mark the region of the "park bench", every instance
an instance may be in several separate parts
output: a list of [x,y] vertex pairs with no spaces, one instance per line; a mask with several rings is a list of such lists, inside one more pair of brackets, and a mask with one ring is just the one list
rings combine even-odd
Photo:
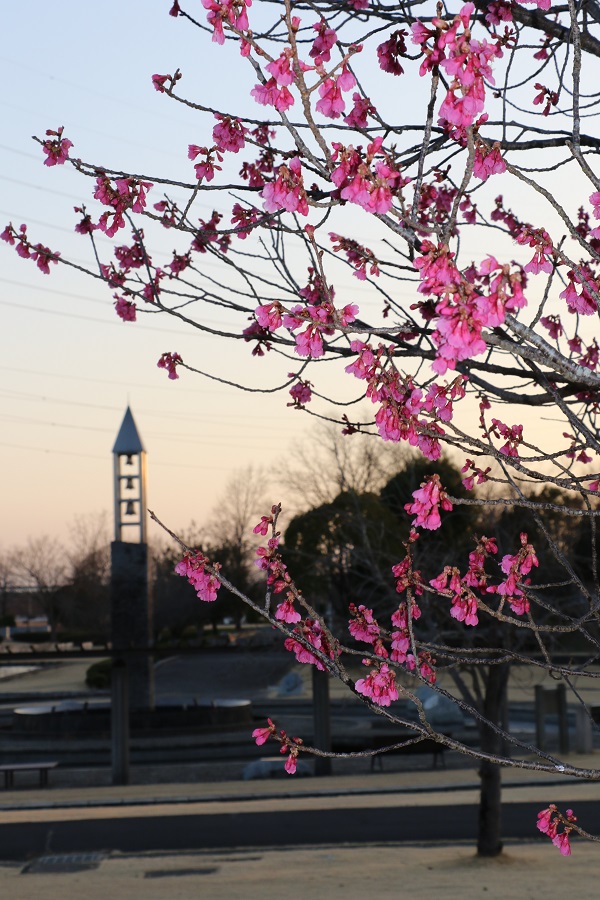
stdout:
[[50,770],[55,768],[59,765],[57,761],[44,761],[42,762],[8,763],[0,764],[0,773],[4,773],[4,787],[7,789],[14,787],[14,775],[16,772],[39,771],[39,781],[40,787],[48,787],[48,774]]
[[[333,750],[340,752],[348,752],[366,750],[378,750],[411,737],[411,732],[401,733],[387,733],[374,727],[373,730],[362,737],[351,741],[347,740],[333,740]],[[432,760],[432,768],[437,768],[439,761],[445,768],[445,760],[443,755],[448,748],[444,745],[429,738],[425,738],[421,741],[391,750],[386,753],[376,754],[370,757],[370,767],[373,772],[377,766],[382,771],[384,758],[391,755],[412,755],[431,754]],[[449,732],[444,732],[449,736]]]

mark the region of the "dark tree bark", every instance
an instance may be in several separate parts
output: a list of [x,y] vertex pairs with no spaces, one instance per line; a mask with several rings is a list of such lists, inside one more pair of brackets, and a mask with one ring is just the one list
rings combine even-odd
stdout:
[[[479,772],[481,781],[477,849],[478,855],[484,857],[494,857],[502,852],[501,766],[483,759]],[[485,690],[483,714],[488,721],[499,726],[504,726],[509,669],[508,665],[489,666],[485,683]],[[481,748],[483,752],[498,755],[503,753],[503,738],[492,729],[483,725],[480,729],[481,737]]]

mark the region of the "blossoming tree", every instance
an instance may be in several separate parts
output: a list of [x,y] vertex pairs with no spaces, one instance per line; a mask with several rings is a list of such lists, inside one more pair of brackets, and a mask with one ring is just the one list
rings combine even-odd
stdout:
[[[75,228],[94,249],[89,275],[105,280],[120,319],[131,324],[147,310],[174,317],[222,341],[243,343],[263,367],[271,363],[276,388],[289,392],[289,406],[339,422],[345,434],[406,443],[434,463],[445,448],[460,464],[468,497],[450,496],[438,474],[429,475],[405,502],[413,527],[392,571],[399,602],[389,621],[378,621],[366,605],[352,608],[347,643],[321,619],[279,555],[278,505],[264,515],[254,530],[266,538],[256,561],[268,578],[264,606],[245,600],[281,631],[285,646],[299,661],[330,672],[380,715],[413,731],[407,743],[432,739],[489,763],[598,779],[599,771],[579,768],[519,742],[490,721],[490,728],[513,746],[511,755],[470,747],[434,730],[416,693],[398,683],[399,668],[419,683],[435,685],[439,671],[464,663],[498,667],[513,661],[547,669],[570,684],[574,676],[598,677],[591,668],[599,653],[597,543],[599,352],[593,327],[599,314],[600,182],[594,161],[600,139],[586,128],[599,108],[594,75],[600,55],[600,8],[596,0],[552,6],[550,0],[478,0],[465,6],[381,0],[240,0],[175,0],[169,14],[247,64],[246,94],[255,101],[254,114],[210,107],[185,90],[185,72],[151,75],[156,92],[197,111],[200,144],[189,145],[189,180],[179,181],[154,173],[116,171],[76,157],[76,137],[54,127],[39,139],[46,166],[69,164],[91,181],[92,202],[78,207]],[[529,510],[561,570],[561,578],[548,584],[527,531],[501,559],[494,534],[474,534],[467,566],[449,566],[427,581],[413,564],[415,545],[459,503]],[[530,634],[534,654],[477,645],[476,650],[423,638],[420,603],[425,595],[467,632],[486,620],[509,634]],[[562,492],[561,514],[584,526],[591,572],[583,578],[543,523],[558,504],[532,496],[532,489],[550,486]],[[191,581],[203,601],[214,601],[228,573],[198,550],[188,547],[176,570]],[[45,273],[71,262],[32,237],[26,225],[7,224],[1,238]],[[583,833],[570,809],[563,814],[552,805],[539,815],[538,826],[567,855],[571,831]],[[292,774],[299,753],[320,753],[269,724],[254,733],[257,743],[277,740]],[[236,384],[231,374],[201,372],[195,360],[167,350],[157,363],[173,381],[188,371]],[[553,661],[552,648],[576,634],[585,649],[576,665]],[[148,251],[145,236],[163,228],[179,248],[160,260]],[[362,645],[363,677],[351,678],[346,662],[357,657],[356,642]],[[97,233],[116,239],[112,258],[100,254]],[[229,324],[217,329],[204,314],[217,306]],[[349,271],[363,284],[359,304],[344,278]],[[399,713],[399,698],[415,704],[417,723]],[[218,281],[202,265],[207,255],[223,266]],[[197,215],[199,198],[215,200],[209,219]],[[540,424],[543,409],[559,422],[549,429]],[[472,715],[485,715],[457,699]]]

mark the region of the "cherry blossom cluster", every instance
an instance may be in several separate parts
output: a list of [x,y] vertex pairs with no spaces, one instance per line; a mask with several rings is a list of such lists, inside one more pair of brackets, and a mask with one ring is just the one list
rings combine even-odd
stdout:
[[[414,599],[410,598],[408,602],[402,602],[390,618],[395,629],[391,635],[391,650],[390,659],[396,663],[405,664],[407,671],[413,671],[418,667],[421,678],[430,684],[434,684],[436,680],[435,661],[429,651],[419,651],[416,660],[413,652],[409,652],[411,644],[410,635],[413,621],[421,618],[421,611]],[[396,571],[397,567],[392,570]]]
[[438,375],[456,367],[456,363],[485,352],[487,346],[483,336],[483,329],[496,327],[504,323],[507,313],[513,313],[524,307],[527,302],[522,289],[525,278],[520,268],[511,272],[510,266],[501,264],[492,256],[488,256],[478,268],[472,266],[465,275],[459,271],[454,261],[454,255],[445,244],[436,245],[429,241],[423,241],[421,247],[423,255],[415,259],[414,265],[418,269],[421,282],[418,292],[436,297],[433,341],[436,346],[436,359],[431,366]]
[[409,181],[396,169],[392,156],[382,151],[383,138],[377,137],[368,146],[364,155],[360,146],[355,148],[351,145],[347,147],[338,142],[333,143],[332,161],[336,164],[331,174],[331,179],[337,190],[333,192],[332,196],[358,205],[368,212],[381,215],[388,213],[392,207],[394,198]]
[[475,483],[479,485],[486,482],[491,471],[491,467],[487,466],[485,470],[480,468],[472,460],[467,459],[461,470],[462,473],[471,472],[472,474],[465,476],[461,481],[466,490],[473,490]]
[[388,656],[388,651],[382,641],[380,628],[376,620],[373,615],[373,611],[361,604],[357,607],[352,602],[349,606],[349,610],[351,617],[348,628],[350,633],[355,640],[372,644],[374,654],[386,659]]
[[[375,417],[379,433],[384,440],[393,442],[406,441],[413,447],[418,447],[427,458],[435,460],[441,456],[440,436],[445,433],[438,421],[450,422],[452,418],[454,402],[465,396],[465,380],[460,376],[449,384],[443,385],[431,383],[424,397],[422,389],[415,385],[412,377],[401,374],[392,362],[393,348],[380,345],[375,352],[370,344],[357,340],[351,342],[351,348],[357,355],[355,361],[346,367],[346,372],[368,382],[365,394],[372,402],[381,404]],[[418,418],[425,413],[429,418]]]
[[[323,337],[333,335],[336,328],[349,326],[355,319],[359,308],[353,304],[348,304],[340,310],[335,308],[332,301],[325,299],[314,281],[308,288],[300,291],[301,296],[308,301],[308,306],[295,305],[288,311],[277,301],[261,305],[255,309],[257,323],[263,329],[273,332],[282,326],[295,333],[296,353],[302,357],[321,358],[325,352]],[[334,291],[330,289],[326,292],[333,298]]]
[[[402,593],[409,588],[416,596],[423,595],[423,582],[421,571],[413,568],[412,559],[411,545],[419,539],[419,533],[412,528],[408,541],[404,543],[406,554],[404,559],[393,567],[392,571],[396,579],[396,593]],[[411,611],[411,618],[419,618],[420,612],[414,600],[411,606],[418,610],[418,615],[414,615]]]
[[524,579],[538,563],[536,554],[525,533],[520,535],[521,547],[517,554],[504,556],[500,565],[502,571],[507,577],[498,584],[489,584],[489,576],[485,569],[485,559],[498,553],[496,539],[483,536],[478,539],[475,550],[470,553],[467,572],[461,577],[459,569],[453,566],[445,566],[441,574],[429,581],[430,585],[441,594],[450,598],[452,603],[451,616],[457,620],[471,626],[478,625],[478,600],[473,591],[477,590],[483,594],[496,594],[504,601],[508,602],[512,611],[517,615],[523,615],[529,611],[529,601],[518,583],[529,584],[528,580]]
[[[448,224],[455,198],[458,192],[456,187],[445,182],[448,175],[448,168],[444,171],[435,170],[431,181],[423,180],[417,206],[412,211],[413,217],[419,225],[418,233],[425,237],[429,235],[432,224],[440,226]],[[467,194],[461,202],[461,210],[466,219],[472,218],[472,202]],[[450,232],[454,236],[457,232],[455,224]]]
[[478,624],[477,608],[478,609],[477,599],[471,590],[463,585],[459,569],[451,566],[445,566],[443,572],[435,578],[430,580],[430,585],[443,594],[450,596],[452,605],[450,613],[453,618],[468,625],[473,626]]
[[285,764],[285,771],[289,774],[295,774],[297,767],[297,759],[299,751],[303,743],[302,739],[297,737],[289,738],[284,730],[277,731],[276,727],[270,718],[267,718],[267,727],[257,728],[252,732],[252,736],[259,747],[265,744],[269,739],[273,739],[281,744],[280,751],[281,754],[288,754]]
[[476,145],[473,172],[474,176],[484,181],[494,174],[503,174],[506,170],[506,164],[500,153],[500,148],[498,142],[491,146],[478,139]]
[[416,516],[412,523],[412,528],[421,527],[433,531],[441,526],[440,508],[446,511],[451,511],[453,506],[441,483],[439,476],[435,474],[426,478],[421,484],[420,488],[413,492],[413,502],[406,504],[404,508],[408,513]]
[[212,41],[222,45],[225,41],[224,24],[240,32],[248,31],[249,26],[247,8],[251,6],[253,0],[202,0],[203,7],[208,11],[207,18],[209,24],[213,30]]
[[27,226],[23,223],[17,231],[10,222],[0,234],[0,238],[15,248],[18,255],[24,259],[30,259],[35,262],[39,270],[45,274],[49,274],[50,270],[49,263],[57,264],[60,256],[60,253],[51,250],[40,243],[32,244],[27,236]]
[[177,69],[173,75],[167,74],[168,75],[154,74],[152,76],[152,83],[156,91],[160,93],[171,92],[177,82],[182,77],[182,73]]
[[460,132],[473,124],[477,115],[483,111],[485,100],[485,83],[493,85],[494,81],[490,64],[493,59],[502,56],[501,43],[491,44],[484,40],[479,42],[471,37],[470,20],[475,8],[472,3],[466,3],[451,23],[437,17],[433,18],[429,27],[418,21],[411,26],[413,43],[419,45],[424,55],[420,70],[422,76],[439,65],[451,79],[448,91],[439,111],[440,118],[450,126],[454,126]]
[[261,194],[265,211],[272,213],[282,210],[308,216],[308,203],[303,181],[301,162],[297,155],[286,164],[282,163],[275,171],[275,179],[266,184]]
[[385,663],[371,665],[371,660],[365,659],[362,664],[373,667],[366,678],[359,679],[355,684],[356,692],[370,699],[376,704],[383,707],[388,707],[400,697],[395,681],[397,673]]
[[218,231],[218,226],[222,218],[221,214],[215,210],[208,220],[199,219],[199,226],[195,236],[191,244],[191,250],[200,253],[206,253],[208,244],[216,244],[219,250],[225,254],[229,246],[231,238],[229,234],[223,234]]
[[529,579],[522,577],[529,575],[533,567],[538,567],[539,563],[533,547],[528,541],[528,536],[525,532],[520,534],[521,547],[515,555],[506,554],[501,561],[501,568],[506,577],[499,585],[491,585],[487,587],[488,593],[497,593],[502,599],[508,603],[512,611],[517,615],[523,615],[529,612],[530,606],[529,601],[523,590],[519,587],[519,583],[526,585],[529,583]]
[[533,100],[533,105],[538,105],[545,104],[542,114],[544,116],[548,116],[552,107],[558,105],[558,93],[539,83],[535,83],[534,88],[538,93]]
[[331,644],[327,633],[318,619],[307,617],[296,625],[293,632],[301,641],[292,636],[288,637],[284,642],[285,649],[294,653],[297,661],[304,664],[311,664],[321,671],[326,671],[327,667],[317,656],[308,649],[306,643],[333,661],[338,654],[337,648]]
[[246,239],[261,218],[261,214],[259,210],[254,207],[242,207],[240,203],[235,203],[232,209],[231,223],[236,230],[237,237],[242,240]]
[[571,444],[568,450],[564,454],[567,459],[576,460],[583,464],[589,464],[594,459],[586,452],[585,447],[578,452],[577,451],[580,445],[579,441],[573,435],[564,432],[562,436],[571,441]]
[[369,274],[373,276],[379,276],[380,272],[377,259],[374,254],[370,249],[363,246],[356,241],[331,232],[329,235],[330,239],[333,243],[333,248],[334,252],[344,251],[348,262],[352,265],[355,270],[354,275],[360,280],[366,280],[367,274],[367,266],[369,269]]
[[[176,574],[186,578],[196,591],[199,598],[206,602],[212,602],[216,600],[220,584],[216,575],[206,570],[206,566],[210,566],[210,560],[199,552],[194,554],[187,551],[182,560],[177,563],[174,570]],[[217,562],[212,568],[218,572],[220,566]]]
[[[283,325],[291,331],[295,332],[296,352],[301,357],[321,358],[325,353],[323,337],[333,335],[336,328],[349,326],[355,319],[359,308],[354,304],[348,304],[339,311],[330,303],[324,302],[317,306],[295,306],[284,316]],[[301,327],[305,330],[298,331]]]
[[470,626],[475,626],[479,623],[478,614],[478,601],[472,589],[487,593],[488,576],[484,568],[486,557],[497,554],[497,548],[495,539],[483,536],[478,539],[476,548],[469,555],[469,563],[467,571],[462,578],[458,568],[451,566],[445,566],[441,574],[429,581],[431,586],[445,596],[450,597],[452,606],[450,612],[453,618]]
[[[421,678],[432,684],[436,681],[435,661],[427,651],[419,651],[416,659],[411,650],[411,622],[421,618],[421,610],[413,598],[409,597],[407,602],[402,602],[391,617],[392,631],[389,636],[391,649],[389,653],[384,641],[386,638],[373,614],[373,610],[362,605],[350,604],[350,612],[349,631],[355,640],[370,644],[374,654],[384,660],[388,660],[397,664],[404,664],[408,671],[413,671],[418,667]],[[395,675],[387,664],[381,665],[365,679],[356,684],[358,692],[364,694],[378,704],[388,706],[395,698]],[[418,539],[418,534],[414,531],[405,546],[408,553],[402,562],[394,566],[392,570],[397,579],[396,589],[399,593],[413,588],[416,594],[423,594],[423,589],[420,572],[412,570],[410,544]],[[373,661],[365,658],[362,664],[371,665]]]
[[[261,105],[274,107],[280,112],[285,112],[295,103],[294,98],[289,89],[289,85],[293,84],[295,77],[292,67],[293,55],[292,50],[289,46],[284,48],[278,59],[271,61],[265,68],[271,77],[254,86],[250,95]],[[307,71],[310,67],[299,61],[300,70]],[[295,17],[295,21],[299,24],[299,20]]]
[[600,289],[600,283],[586,264],[579,266],[579,273],[572,270],[567,271],[568,285],[559,295],[565,301],[570,312],[587,316],[596,314],[598,310],[598,302],[592,291],[597,295]]
[[113,237],[119,229],[125,226],[124,214],[129,211],[140,214],[145,209],[147,192],[152,188],[152,183],[129,177],[111,179],[104,173],[100,172],[96,179],[96,188],[93,196],[104,205],[111,207],[113,212],[106,212],[101,215],[96,227],[105,233],[109,237]]
[[490,215],[491,220],[495,222],[502,222],[507,229],[508,233],[514,237],[518,234],[522,224],[512,210],[504,208],[504,203],[503,196],[499,195],[495,200],[495,208]]
[[[280,536],[278,532],[274,532],[271,538],[267,541],[267,545],[258,547],[256,551],[257,558],[254,563],[258,568],[267,573],[267,584],[274,593],[280,593],[290,587],[292,582],[286,567],[278,550],[280,540]],[[285,618],[281,614],[278,618]]]
[[57,130],[46,130],[47,139],[42,142],[42,149],[46,156],[44,163],[47,166],[63,165],[69,157],[69,151],[73,144],[71,141],[63,137],[64,126],[60,126]]
[[[383,634],[379,625],[373,614],[373,610],[362,605],[350,604],[349,609],[351,616],[348,629],[354,639],[371,645],[374,655],[384,660],[389,659],[396,664],[405,664],[407,670],[412,671],[418,666],[422,678],[430,683],[434,683],[436,679],[434,666],[435,662],[428,652],[419,652],[417,661],[410,649],[411,641],[409,620],[417,620],[421,615],[421,610],[414,600],[410,599],[408,604],[403,601],[391,617],[393,629],[390,636],[391,653],[383,642],[387,635]],[[382,684],[377,675],[372,673],[365,681],[361,682],[362,689],[358,693],[372,692],[367,694],[375,703],[380,703],[377,692],[373,686]],[[394,566],[393,571],[400,579],[404,576],[400,572],[403,563]],[[383,683],[393,685],[393,679],[388,679],[386,667]],[[386,699],[390,701],[396,698],[384,692]],[[372,660],[364,659],[363,664],[370,665]],[[419,579],[416,583],[420,586],[420,574],[416,573]],[[389,705],[388,701],[379,705]],[[398,591],[405,589],[397,586]]]
[[[578,235],[588,242],[595,254],[600,248],[600,228],[592,228],[589,212],[581,205],[577,211],[577,224],[574,229]],[[590,201],[597,195],[591,194]],[[594,216],[598,210],[595,207]],[[600,198],[600,191],[598,195]]]
[[368,116],[372,116],[376,112],[376,108],[368,97],[364,97],[357,92],[354,92],[352,98],[353,102],[353,106],[349,114],[344,117],[344,122],[348,125],[358,130],[365,130],[368,126]]
[[[561,814],[555,804],[550,804],[549,806],[538,813],[538,817],[537,826],[538,830],[549,837],[554,845],[558,848],[563,856],[571,856],[570,835],[573,830],[572,825],[578,820],[571,809],[567,809],[565,815]],[[563,831],[558,830],[562,825]]]
[[137,317],[137,308],[134,302],[131,301],[124,297],[115,294],[116,301],[114,306],[118,316],[124,321],[130,321],[135,322]]
[[119,264],[120,269],[127,274],[130,270],[142,268],[145,264],[149,264],[151,260],[146,251],[143,243],[144,239],[144,232],[142,228],[134,236],[134,240],[132,246],[122,245],[115,247],[114,254]]
[[312,400],[312,384],[308,380],[304,380],[293,373],[289,373],[288,377],[297,379],[290,389],[289,393],[292,398],[292,402],[287,404],[287,406],[292,406],[297,409],[304,409],[306,404]]
[[292,582],[286,567],[278,551],[280,535],[274,530],[276,521],[280,511],[280,506],[274,505],[269,516],[263,515],[253,530],[253,534],[267,535],[270,530],[274,531],[265,548],[262,546],[257,549],[257,559],[254,564],[267,573],[267,584],[273,592],[278,594],[288,589],[285,598],[277,607],[275,613],[275,619],[290,624],[300,623],[302,617],[293,604],[297,597],[292,589]]
[[194,169],[199,184],[203,181],[209,182],[213,180],[216,172],[222,170],[220,164],[223,160],[223,156],[218,147],[202,147],[191,143],[188,148],[188,158],[194,162],[201,156],[200,162],[195,162]]
[[397,76],[403,74],[404,70],[398,59],[407,56],[407,48],[405,40],[407,34],[406,30],[398,29],[391,34],[388,39],[377,47],[377,55],[380,68],[384,71]]
[[168,373],[169,379],[174,380],[178,379],[179,376],[176,370],[177,366],[183,363],[182,357],[176,352],[167,352],[162,354],[157,364],[158,368],[164,368]]
[[533,274],[539,274],[540,272],[551,273],[553,269],[553,262],[554,250],[551,238],[547,231],[543,229],[535,229],[525,225],[516,236],[517,244],[526,245],[535,249],[534,255],[530,261],[524,266],[524,272],[529,272]]
[[249,133],[253,143],[261,148],[258,157],[253,161],[244,161],[240,170],[240,176],[253,188],[258,188],[265,185],[267,178],[274,170],[275,153],[270,145],[270,140],[275,133],[268,125],[259,125]]
[[523,428],[522,424],[516,424],[512,426],[507,425],[496,418],[493,418],[491,427],[488,433],[502,439],[506,442],[499,448],[499,452],[504,455],[519,459],[518,447],[523,442]]

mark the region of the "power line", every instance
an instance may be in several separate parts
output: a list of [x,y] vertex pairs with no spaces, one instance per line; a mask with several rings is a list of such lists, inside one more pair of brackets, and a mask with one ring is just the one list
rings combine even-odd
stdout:
[[[112,428],[48,421],[19,416],[5,414],[0,416],[0,420],[28,425],[41,426],[47,428],[60,428],[81,431],[88,431],[106,434],[112,434],[115,430]],[[221,439],[208,439],[204,437],[197,437],[192,435],[169,432],[169,434],[148,432],[147,436],[153,439],[181,443],[187,443],[216,446],[222,446],[231,440],[230,436],[226,435]],[[271,443],[271,436],[265,436],[265,441]],[[254,447],[259,448],[263,445],[259,444]]]
[[[32,375],[65,379],[72,383],[73,375],[71,374],[54,373],[13,367],[0,365],[0,370],[9,371],[21,374]],[[79,381],[105,385],[116,385],[122,388],[124,384],[122,379],[120,380],[101,379],[82,376],[78,373],[77,380]],[[173,392],[174,388],[173,384],[165,385],[156,385],[127,382],[128,388],[140,388],[155,391],[160,390]],[[222,393],[226,392],[226,388],[194,389],[177,386],[177,393],[203,394],[220,392]],[[102,407],[109,409],[116,409],[116,407]],[[73,401],[56,401],[68,403]],[[42,395],[34,395],[39,398]]]
[[42,286],[43,285],[35,285],[9,279],[4,278],[0,278],[0,282],[25,289],[26,291],[32,290],[67,297],[73,299],[86,301],[106,306],[107,301],[97,298],[93,298],[86,295],[81,295]]
[[[136,330],[149,330],[157,334],[157,329],[151,326],[140,324],[139,322],[131,323],[121,321],[114,321],[96,318],[75,313],[47,309],[10,301],[4,301],[0,300],[0,305],[38,313],[80,320],[118,327],[123,327],[123,325],[133,325]],[[160,334],[170,334],[177,335],[179,338],[192,336],[189,333],[185,334],[174,329],[169,329],[160,327]],[[205,321],[204,324],[219,327],[231,327],[231,323]]]
[[[48,402],[72,406],[116,412],[122,411],[122,406],[111,406],[83,401],[67,400],[28,393],[26,392],[0,390],[0,394],[10,395],[4,399],[13,399],[20,402],[24,400]],[[177,420],[190,421],[190,414],[164,413],[138,407],[137,412],[144,415]],[[220,419],[230,422],[232,418],[227,414],[215,414],[211,413],[210,418],[212,422]],[[254,415],[245,417],[235,415],[235,423],[246,420],[255,421]],[[280,415],[273,416],[261,416],[261,420],[280,420]]]
[[[58,450],[54,450],[32,446],[0,442],[0,447],[7,447],[16,449],[43,453],[49,455],[60,455],[107,462],[109,456],[96,456],[74,452]],[[227,472],[231,471],[231,466],[220,466],[191,464],[162,462],[152,459],[152,466],[175,468],[182,468],[200,470],[223,471]]]

